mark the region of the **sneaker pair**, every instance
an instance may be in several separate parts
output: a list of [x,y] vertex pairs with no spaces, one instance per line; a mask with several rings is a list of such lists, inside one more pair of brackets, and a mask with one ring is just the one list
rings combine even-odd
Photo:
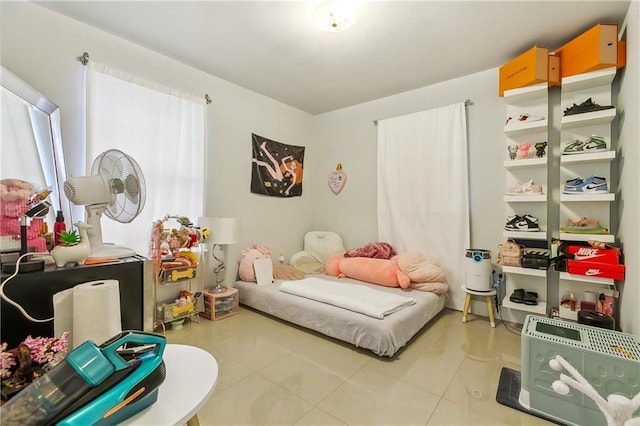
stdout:
[[540,230],[537,217],[528,214],[522,216],[518,215],[509,216],[505,225],[504,229],[510,231],[536,232]]
[[514,121],[512,117],[508,117],[505,123],[505,126],[511,123],[512,124],[517,121],[518,122],[527,122],[540,121],[545,119],[545,117],[532,115],[528,113],[523,113],[515,120]]
[[602,106],[592,101],[592,98],[588,98],[588,99],[578,105],[574,103],[571,107],[565,109],[563,116],[573,115],[578,114],[609,109],[615,108],[613,105],[606,106]]
[[599,220],[590,220],[586,217],[582,217],[576,221],[569,219],[567,225],[560,227],[560,231],[565,233],[586,234],[608,234],[608,229],[603,227],[599,224]]
[[567,144],[563,150],[563,155],[582,154],[580,153],[607,151],[607,146],[606,142],[602,136],[592,135],[587,139],[583,141],[576,139]]
[[597,192],[598,193],[604,193],[608,192],[608,186],[605,178],[596,176],[592,176],[585,179],[579,177],[566,181],[564,186],[563,193],[569,195],[591,193]]
[[512,186],[507,189],[507,195],[543,195],[542,185],[534,184],[533,180],[530,180],[522,184],[517,184]]

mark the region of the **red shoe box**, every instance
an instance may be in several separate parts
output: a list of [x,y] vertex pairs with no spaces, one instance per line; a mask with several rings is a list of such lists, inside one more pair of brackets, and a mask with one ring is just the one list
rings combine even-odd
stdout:
[[562,251],[575,257],[572,259],[575,261],[594,263],[619,264],[621,258],[620,253],[620,249],[616,248],[598,249],[590,247],[578,245],[567,245]]
[[617,280],[624,280],[625,271],[625,267],[624,265],[609,263],[602,263],[587,261],[578,261],[569,259],[567,262],[567,273],[581,275],[600,278],[607,278]]

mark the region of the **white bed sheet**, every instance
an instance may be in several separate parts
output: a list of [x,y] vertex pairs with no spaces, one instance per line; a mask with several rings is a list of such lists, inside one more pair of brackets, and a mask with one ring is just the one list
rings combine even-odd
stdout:
[[240,303],[284,320],[369,350],[380,356],[392,356],[408,342],[418,331],[444,308],[447,296],[439,296],[433,293],[411,289],[391,288],[345,278],[341,279],[320,275],[325,278],[347,285],[354,284],[364,285],[377,290],[401,295],[415,299],[416,303],[381,319],[374,318],[331,305],[279,291],[279,286],[282,280],[275,280],[274,284],[260,285],[252,282],[236,281],[235,286],[239,291],[239,299]]

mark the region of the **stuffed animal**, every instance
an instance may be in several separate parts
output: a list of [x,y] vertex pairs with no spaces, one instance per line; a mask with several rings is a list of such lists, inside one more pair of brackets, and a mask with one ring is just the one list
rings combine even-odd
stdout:
[[543,158],[545,155],[546,148],[547,146],[547,142],[545,141],[543,142],[539,142],[534,145],[536,150],[536,154],[537,158]]
[[243,257],[240,261],[238,273],[241,281],[256,282],[256,278],[253,263],[256,259],[269,257],[270,253],[269,249],[265,246],[253,244],[250,248],[242,251]]
[[523,142],[518,146],[520,158],[525,159],[529,158],[529,151],[531,147],[531,143],[527,142]]
[[347,277],[384,286],[395,287],[408,288],[410,283],[410,277],[399,269],[397,257],[389,259],[382,259],[362,257],[355,257],[345,258],[343,254],[337,254],[330,257],[325,264],[325,273],[330,276]]

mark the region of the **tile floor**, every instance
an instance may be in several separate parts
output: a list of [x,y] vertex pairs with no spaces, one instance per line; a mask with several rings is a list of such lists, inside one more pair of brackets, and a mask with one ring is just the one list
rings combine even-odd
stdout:
[[[219,365],[218,383],[213,395],[199,413],[200,425],[526,425],[545,425],[550,423],[499,404],[494,400],[502,366],[520,370],[520,337],[500,324],[492,330],[486,318],[471,315],[466,325],[461,322],[461,311],[446,310],[428,324],[416,338],[393,358],[382,358],[371,353],[289,324],[241,306],[239,314],[216,322],[202,318],[199,322],[187,323],[182,330],[167,330],[166,335],[169,343],[189,344],[203,348],[213,354]],[[207,374],[194,366],[185,366],[185,387],[190,375]]]

